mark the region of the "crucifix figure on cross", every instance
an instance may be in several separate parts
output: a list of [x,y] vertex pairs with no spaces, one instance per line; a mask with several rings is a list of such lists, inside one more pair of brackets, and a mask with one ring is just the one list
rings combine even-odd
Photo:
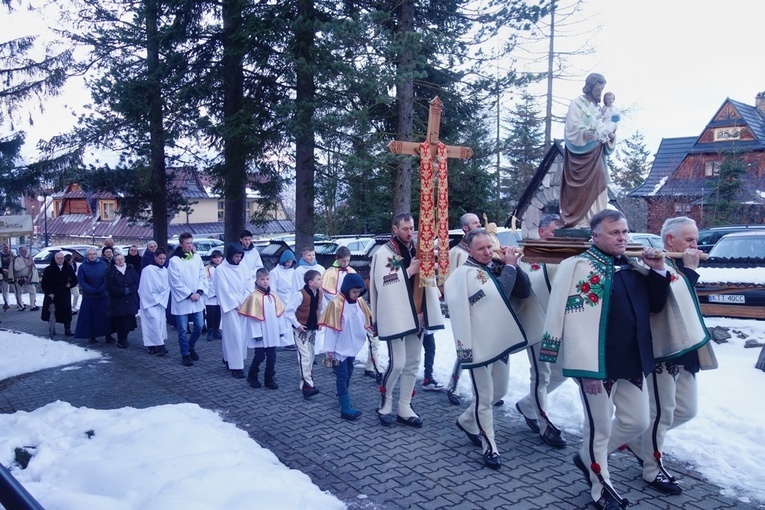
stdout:
[[[416,155],[420,157],[420,169],[421,189],[417,257],[420,261],[419,287],[442,285],[449,272],[448,203],[448,175],[447,162],[449,158],[470,159],[474,151],[469,147],[447,145],[439,140],[440,121],[443,104],[440,98],[436,97],[430,101],[428,124],[426,140],[422,143],[403,141],[393,141],[387,146],[391,152],[401,155]],[[435,241],[438,237],[438,275],[436,279]]]

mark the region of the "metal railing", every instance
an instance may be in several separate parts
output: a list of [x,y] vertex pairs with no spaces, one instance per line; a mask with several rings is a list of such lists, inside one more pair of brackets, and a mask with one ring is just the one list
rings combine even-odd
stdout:
[[0,465],[0,503],[4,506],[6,510],[45,510],[39,503],[8,470],[1,462]]

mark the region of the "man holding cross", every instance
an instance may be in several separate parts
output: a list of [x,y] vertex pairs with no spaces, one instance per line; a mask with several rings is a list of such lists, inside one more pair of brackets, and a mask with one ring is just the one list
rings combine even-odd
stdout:
[[[430,330],[443,329],[443,319],[440,310],[438,291],[436,287],[425,287],[417,300],[415,275],[420,272],[420,261],[416,258],[413,241],[414,233],[414,221],[411,213],[400,213],[393,218],[391,239],[373,255],[371,264],[369,285],[373,328],[381,340],[388,344],[389,365],[384,374],[381,389],[382,397],[378,415],[382,425],[389,426],[395,421],[417,428],[422,427],[423,422],[413,409],[411,405],[418,367],[421,359],[422,341],[419,335],[423,327]],[[392,401],[393,391],[400,377],[401,381],[397,417],[393,417]]]

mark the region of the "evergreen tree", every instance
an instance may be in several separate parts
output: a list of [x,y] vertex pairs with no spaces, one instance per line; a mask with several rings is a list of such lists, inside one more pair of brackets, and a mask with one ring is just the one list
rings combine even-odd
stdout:
[[[42,100],[57,94],[65,82],[72,62],[71,50],[49,45],[44,49],[44,55],[39,58],[31,56],[39,53],[40,42],[37,36],[24,36],[0,43],[0,211],[18,212],[21,207],[19,200],[23,195],[34,195],[43,188],[48,188],[55,182],[55,174],[36,170],[20,158],[20,151],[25,139],[25,132],[21,127],[21,111],[30,125],[35,122],[35,110],[43,111]],[[1,0],[9,12],[22,3],[10,0]]]
[[610,170],[612,184],[618,191],[619,195],[623,195],[643,183],[649,172],[652,165],[651,154],[646,147],[643,134],[636,130],[629,139],[617,142],[615,157],[608,158],[608,166]]
[[741,217],[744,212],[741,207],[740,198],[744,183],[743,178],[747,173],[747,167],[742,155],[738,150],[724,153],[719,169],[719,176],[711,183],[713,187],[711,204],[705,204],[705,208],[711,209],[711,218],[706,216],[709,226],[736,224],[743,222]]
[[502,217],[506,218],[509,213],[515,206],[534,175],[545,154],[543,133],[544,121],[534,97],[524,90],[519,101],[508,120],[509,133],[504,145],[503,154],[506,158],[508,167],[506,174],[502,180],[502,193],[501,202],[503,206]]

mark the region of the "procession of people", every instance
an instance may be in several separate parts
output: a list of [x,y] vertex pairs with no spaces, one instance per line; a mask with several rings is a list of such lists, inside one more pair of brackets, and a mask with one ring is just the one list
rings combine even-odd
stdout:
[[[698,406],[696,377],[699,371],[717,367],[694,290],[700,258],[696,223],[686,216],[666,219],[661,234],[665,247],[681,258],[669,260],[663,251],[652,247],[628,256],[629,227],[624,213],[607,207],[605,155],[612,151],[619,116],[614,93],[606,93],[604,108],[599,107],[606,80],[594,72],[568,110],[559,214],[546,214],[534,227],[541,242],[554,238],[558,229],[574,227],[592,237],[579,254],[551,264],[524,259],[522,247],[500,245],[492,230],[482,228],[477,214],[467,212],[459,219],[463,236],[449,252],[448,273],[439,266],[443,289],[425,282],[423,260],[432,262],[433,252],[420,259],[416,244],[416,220],[409,211],[393,216],[390,238],[373,253],[367,282],[350,265],[351,251],[340,246],[330,267],[319,265],[312,245],[300,248],[300,257],[285,247],[273,269],[267,269],[247,230],[222,253],[214,250],[207,265],[194,249],[192,233],[181,233],[177,248],[168,252],[152,240],[142,256],[134,244],[125,257],[106,242],[101,251],[90,248],[79,265],[57,253],[39,280],[43,295],[41,319],[49,323],[51,338],[57,339],[56,323],[64,324],[64,335],[97,344],[100,337],[120,348],[129,348],[128,336],[140,323],[142,343],[150,356],[167,356],[168,326],[175,327],[181,364],[188,368],[201,361],[196,345],[205,331],[207,341],[221,340],[220,354],[227,374],[255,389],[277,390],[276,357],[282,349],[295,356],[299,374],[287,391],[308,401],[323,393],[337,397],[342,420],[356,421],[364,414],[352,402],[349,391],[356,359],[366,344],[368,353],[363,373],[379,383],[368,387],[368,404],[379,398],[374,421],[384,427],[456,426],[478,450],[484,465],[493,471],[503,468],[502,455],[512,455],[497,438],[494,412],[508,393],[512,355],[525,352],[529,362],[529,392],[513,405],[526,425],[549,447],[564,449],[570,444],[554,421],[556,413],[547,396],[570,379],[578,386],[582,407],[583,440],[571,460],[571,469],[580,471],[596,509],[616,510],[630,505],[612,481],[608,455],[618,450],[631,452],[641,467],[644,482],[664,495],[680,495],[683,490],[662,460],[666,434],[695,417]],[[9,292],[14,292],[19,310],[24,311],[23,294],[29,294],[29,306],[36,312],[37,272],[25,246],[14,257],[5,244],[2,253],[4,311],[9,309]],[[428,424],[414,406],[423,350],[425,354],[424,390],[442,391],[460,411]],[[440,345],[454,354],[454,366],[446,388],[434,380],[435,333],[445,328],[444,306],[448,307],[453,344]],[[320,390],[313,372],[319,360],[335,373],[335,391]],[[461,377],[468,377],[472,397],[465,403],[457,388]],[[387,350],[387,368],[379,365],[378,348]],[[71,300],[75,289],[81,302],[79,312]],[[251,365],[246,371],[249,349],[253,349]]]

